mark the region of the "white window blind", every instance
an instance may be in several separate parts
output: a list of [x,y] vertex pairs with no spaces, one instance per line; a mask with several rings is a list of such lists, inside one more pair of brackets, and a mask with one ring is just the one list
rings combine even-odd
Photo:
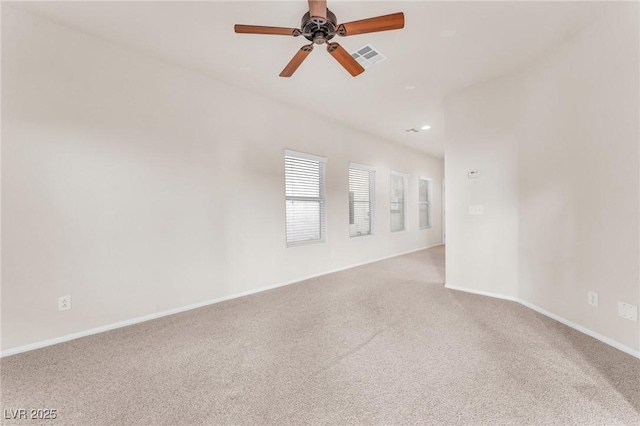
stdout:
[[420,178],[419,181],[419,225],[420,229],[426,229],[431,227],[431,180]]
[[391,232],[405,231],[406,227],[405,223],[406,221],[406,195],[407,179],[406,175],[398,173],[391,173],[390,192]]
[[373,220],[375,195],[375,170],[368,166],[364,166],[353,163],[349,163],[349,216],[350,236],[353,237],[373,234]]
[[286,214],[286,238],[287,246],[324,242],[326,231],[324,184],[325,164],[324,158],[289,151],[285,151],[285,192]]

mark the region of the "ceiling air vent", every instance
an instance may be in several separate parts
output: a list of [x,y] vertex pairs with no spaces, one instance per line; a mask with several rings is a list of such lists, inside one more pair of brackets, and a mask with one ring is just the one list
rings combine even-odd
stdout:
[[351,55],[356,61],[366,69],[378,63],[387,59],[382,53],[373,46],[371,44],[367,44],[354,52]]

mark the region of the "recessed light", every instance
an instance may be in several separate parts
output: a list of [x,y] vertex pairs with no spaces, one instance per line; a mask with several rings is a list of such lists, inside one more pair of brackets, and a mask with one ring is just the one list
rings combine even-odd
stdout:
[[420,128],[423,130],[427,130],[431,128],[431,126],[427,125],[425,125]]
[[417,87],[413,85],[407,85],[409,86],[405,86],[404,89],[407,90],[413,90]]
[[441,37],[452,37],[456,34],[456,30],[442,30],[440,34]]

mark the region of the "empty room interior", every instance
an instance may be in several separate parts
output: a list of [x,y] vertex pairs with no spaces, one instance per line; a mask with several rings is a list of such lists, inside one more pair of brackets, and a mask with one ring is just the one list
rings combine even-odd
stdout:
[[640,1],[402,1],[1,1],[1,352],[0,365],[2,424],[111,425],[448,425],[639,425],[640,413]]

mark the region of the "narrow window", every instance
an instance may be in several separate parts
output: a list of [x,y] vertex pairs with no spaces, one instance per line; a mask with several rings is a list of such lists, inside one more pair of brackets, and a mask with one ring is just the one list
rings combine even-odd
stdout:
[[427,229],[431,227],[432,220],[431,217],[431,180],[429,179],[419,178],[419,229]]
[[324,178],[325,172],[325,158],[295,152],[286,150],[285,155],[285,192],[286,214],[286,241],[288,246],[302,245],[306,244],[324,242],[326,233],[325,204]]
[[395,172],[391,172],[390,191],[391,232],[395,232],[404,231],[406,228],[406,196],[408,175]]
[[374,222],[375,181],[375,171],[372,167],[361,165],[354,163],[349,163],[349,214],[350,236],[354,237],[373,234]]

